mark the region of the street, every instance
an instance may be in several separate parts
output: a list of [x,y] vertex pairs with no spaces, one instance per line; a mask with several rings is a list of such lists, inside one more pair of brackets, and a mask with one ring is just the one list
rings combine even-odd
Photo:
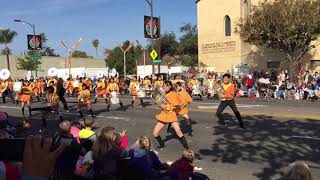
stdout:
[[[215,113],[220,101],[214,100],[208,100],[205,98],[201,101],[194,97],[194,102],[190,105],[191,113],[191,119],[199,123],[193,125],[193,136],[188,136],[187,140],[192,149],[198,155],[193,165],[203,169],[198,171],[207,175],[212,179],[225,180],[255,180],[259,179],[266,180],[278,178],[281,171],[288,165],[296,160],[302,160],[307,161],[313,173],[314,177],[320,177],[320,121],[319,102],[276,100],[269,101],[265,100],[236,99],[239,110],[243,117],[247,129],[243,130],[238,127],[237,121],[232,112],[228,107],[224,115],[229,127],[224,127],[218,126]],[[99,99],[97,104],[93,104],[93,109],[96,116],[96,121],[95,125],[97,132],[101,127],[108,126],[114,126],[119,132],[123,129],[128,129],[129,142],[129,146],[136,141],[139,136],[144,135],[151,137],[153,128],[156,123],[154,116],[158,113],[159,109],[151,100],[146,100],[147,107],[142,108],[137,101],[134,109],[128,108],[131,98],[125,95],[122,99],[127,108],[121,109],[119,105],[111,105],[111,112],[106,112],[106,106],[103,99]],[[183,148],[173,133],[167,134],[166,129],[163,129],[161,135],[165,140],[166,147],[161,150],[156,149],[162,162],[173,161],[180,158]],[[21,113],[20,106],[8,102],[5,104],[0,103],[0,110],[8,113],[10,117],[10,122],[21,122],[22,118]],[[23,136],[30,134],[37,133],[40,126],[40,117],[38,112],[34,112],[31,120],[32,124],[32,128],[18,133],[18,135]],[[80,120],[76,111],[76,98],[67,98],[68,104],[73,109],[68,113],[64,113],[65,119],[71,121]],[[58,122],[57,118],[52,117],[48,119],[49,134],[53,134],[57,128]],[[45,106],[41,103],[33,103],[33,107]],[[153,147],[158,146],[153,138]],[[184,127],[183,119],[180,126]]]

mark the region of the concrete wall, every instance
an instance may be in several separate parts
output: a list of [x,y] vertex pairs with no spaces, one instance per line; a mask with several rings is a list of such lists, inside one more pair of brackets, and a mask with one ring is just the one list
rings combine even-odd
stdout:
[[[65,68],[67,58],[63,57],[42,57],[41,61],[42,63],[39,69],[44,70],[44,72],[38,72],[38,77],[45,77],[47,76],[47,72],[49,68],[54,67],[58,69],[62,69]],[[105,68],[106,64],[104,60],[88,58],[72,58],[71,60],[71,64],[72,68]],[[11,68],[10,72],[12,77],[15,78],[24,78],[26,75],[26,71],[18,70],[17,71],[16,64],[16,63],[18,56],[11,55],[10,58],[10,68]],[[7,68],[7,65],[6,56],[0,56],[0,69]],[[67,66],[68,68],[68,63]],[[33,74],[34,76],[34,71]]]

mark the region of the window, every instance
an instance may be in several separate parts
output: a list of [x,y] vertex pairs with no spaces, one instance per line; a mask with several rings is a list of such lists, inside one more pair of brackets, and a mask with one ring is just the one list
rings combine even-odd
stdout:
[[267,68],[272,69],[276,69],[280,68],[280,61],[274,61],[272,62],[267,62]]
[[231,20],[229,16],[227,14],[225,17],[225,36],[231,36]]

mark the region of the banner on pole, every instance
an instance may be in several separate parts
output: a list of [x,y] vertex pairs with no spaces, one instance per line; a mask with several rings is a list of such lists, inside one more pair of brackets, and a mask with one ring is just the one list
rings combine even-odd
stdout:
[[27,38],[28,50],[37,50],[42,49],[42,45],[41,36],[39,35],[27,35]]
[[151,32],[152,34],[153,35],[153,39],[159,39],[160,37],[160,18],[154,17],[153,18],[153,23],[152,21],[153,27],[153,31],[152,33],[151,31],[151,17],[149,16],[144,16],[144,37],[150,39],[151,39]]

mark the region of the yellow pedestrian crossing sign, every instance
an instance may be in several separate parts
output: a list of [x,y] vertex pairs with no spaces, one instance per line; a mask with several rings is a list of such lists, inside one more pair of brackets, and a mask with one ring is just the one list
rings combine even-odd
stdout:
[[154,50],[152,50],[151,54],[150,52],[150,57],[154,60],[158,57],[158,53]]

